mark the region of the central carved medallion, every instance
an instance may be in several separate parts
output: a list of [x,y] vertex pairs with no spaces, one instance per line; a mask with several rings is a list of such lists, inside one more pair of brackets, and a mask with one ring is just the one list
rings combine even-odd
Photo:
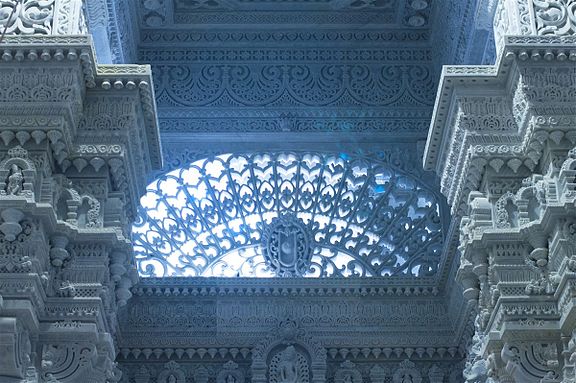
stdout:
[[275,218],[263,232],[262,242],[263,254],[269,266],[278,276],[287,277],[303,276],[308,269],[312,252],[310,236],[303,221],[295,216],[290,214]]

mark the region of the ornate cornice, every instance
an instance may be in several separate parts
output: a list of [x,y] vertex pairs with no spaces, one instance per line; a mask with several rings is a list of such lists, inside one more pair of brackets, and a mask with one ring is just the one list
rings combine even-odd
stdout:
[[228,43],[237,46],[237,44],[245,44],[251,47],[282,44],[294,44],[298,46],[312,46],[321,43],[337,44],[346,44],[379,46],[383,44],[397,45],[406,44],[427,44],[431,33],[427,30],[402,29],[384,30],[374,29],[369,31],[353,29],[345,30],[339,29],[310,30],[304,31],[298,29],[288,30],[284,29],[275,31],[263,30],[246,31],[242,29],[233,29],[229,31],[218,31],[208,32],[201,30],[194,31],[189,29],[183,30],[162,29],[142,30],[141,47],[151,49],[158,43],[163,43],[181,47],[188,45],[217,46]]
[[[544,46],[521,44],[516,39],[516,44],[507,45],[504,53],[496,67],[445,67],[438,93],[424,159],[424,167],[442,176],[442,190],[447,196],[454,213],[462,210],[466,197],[464,190],[476,190],[480,178],[471,176],[469,169],[476,166],[481,173],[486,163],[482,158],[492,158],[491,166],[498,172],[504,163],[515,173],[522,165],[534,170],[542,151],[532,142],[540,141],[543,136],[559,134],[570,129],[571,115],[576,114],[576,109],[570,101],[570,78],[574,75],[572,62],[576,57],[565,42],[557,44],[553,41]],[[497,88],[497,92],[491,91],[492,97],[506,95],[502,100],[505,109],[504,124],[492,118],[491,123],[481,122],[475,127],[471,122],[477,112],[470,112],[466,110],[467,87],[478,89]],[[550,76],[567,76],[567,83],[561,81],[554,85],[545,85],[538,76],[545,72]],[[558,91],[555,101],[547,101],[544,97],[547,87],[556,87]],[[477,106],[494,101],[491,97],[480,97],[475,101]],[[549,69],[541,61],[550,62],[554,59],[557,64]],[[574,140],[573,133],[568,133],[565,138]],[[497,156],[503,157],[500,161],[494,161]],[[519,163],[515,157],[522,157]],[[551,114],[558,117],[546,117]]]
[[[73,71],[68,73],[77,73],[83,84],[71,84],[69,88],[78,94],[73,97],[59,98],[58,94],[54,94],[54,100],[50,99],[51,93],[45,94],[46,102],[51,103],[52,110],[60,105],[69,111],[67,121],[48,136],[54,149],[54,156],[60,164],[76,161],[74,156],[89,154],[90,151],[79,151],[72,147],[72,135],[77,133],[80,143],[88,132],[83,128],[77,131],[77,127],[81,120],[86,118],[90,111],[89,104],[85,112],[80,101],[87,95],[106,93],[121,96],[134,105],[130,113],[138,118],[130,126],[135,127],[140,124],[145,125],[145,134],[142,138],[143,143],[129,148],[130,156],[136,155],[136,158],[126,158],[122,161],[132,161],[140,168],[138,171],[144,179],[155,168],[161,167],[162,162],[153,90],[151,86],[151,73],[149,67],[136,65],[123,65],[119,66],[97,65],[90,36],[48,36],[26,35],[24,36],[7,36],[0,49],[0,56],[3,61],[1,68],[14,74],[24,66],[38,67],[38,63],[53,61],[65,64]],[[7,115],[3,121],[17,121],[9,113],[20,110],[20,114],[40,115],[44,111],[51,113],[45,102],[38,110],[37,103],[21,104],[17,99],[5,97],[5,103],[15,104],[15,106],[2,108]],[[10,144],[22,126],[14,127],[12,136],[9,129],[3,130],[3,140],[6,145]],[[144,185],[132,180],[129,193],[135,196],[140,194]],[[111,136],[106,136],[104,131],[99,131],[101,141],[104,146]],[[24,144],[28,139],[43,140],[38,134],[26,139],[19,137],[20,144]],[[149,162],[136,159],[145,151]],[[134,137],[125,137],[124,142],[125,146]],[[128,168],[133,165],[126,165],[124,172],[132,172]],[[25,112],[23,108],[33,108]],[[22,92],[28,92],[24,86]],[[86,158],[88,162],[92,159]]]
[[221,296],[233,297],[238,296],[279,296],[288,297],[292,296],[311,297],[319,296],[334,297],[342,296],[355,297],[395,297],[402,298],[408,296],[422,297],[438,295],[438,290],[433,283],[435,278],[419,278],[417,285],[412,278],[388,277],[383,280],[376,278],[346,278],[343,286],[343,278],[208,278],[172,277],[170,278],[142,278],[139,284],[133,288],[133,294],[140,296],[196,296],[200,297]]

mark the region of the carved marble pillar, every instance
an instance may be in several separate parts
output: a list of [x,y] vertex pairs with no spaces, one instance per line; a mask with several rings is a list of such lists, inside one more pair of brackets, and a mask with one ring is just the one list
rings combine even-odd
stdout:
[[[0,382],[115,382],[121,378],[115,363],[118,308],[130,298],[129,288],[136,280],[129,229],[140,197],[147,183],[147,175],[161,166],[160,153],[149,66],[97,66],[89,36],[48,36],[9,36],[0,47],[0,218]],[[75,6],[74,2],[45,2],[37,2],[40,7]]]
[[454,218],[460,220],[460,263],[457,276],[469,305],[476,311],[475,334],[469,345],[467,362],[464,374],[467,382],[574,382],[574,303],[575,269],[571,261],[576,253],[574,193],[574,161],[576,154],[576,61],[573,6],[566,1],[502,0],[498,6],[494,23],[499,57],[497,66],[444,67],[424,162],[425,168],[436,171],[441,179],[441,187],[449,202]]

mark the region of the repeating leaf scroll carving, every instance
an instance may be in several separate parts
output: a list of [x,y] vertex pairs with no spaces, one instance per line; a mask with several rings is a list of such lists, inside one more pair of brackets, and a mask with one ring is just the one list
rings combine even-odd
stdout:
[[572,35],[576,34],[576,2],[569,0],[533,0],[535,14],[537,27],[537,31],[539,35]]
[[251,276],[267,277],[275,275],[262,251],[263,234],[275,218],[289,214],[298,218],[311,241],[312,254],[307,269],[297,275],[320,277],[329,276],[354,276],[383,277],[393,275],[429,276],[436,273],[443,237],[438,198],[428,187],[391,165],[327,154],[280,152],[282,153],[230,154],[217,156],[195,162],[187,167],[170,172],[151,184],[144,197],[137,221],[133,227],[133,238],[140,275],[147,276]]
[[[159,65],[154,67],[157,101],[160,106],[269,106],[287,105],[294,106],[368,105],[373,106],[392,105],[397,102],[407,103],[418,106],[430,106],[433,102],[435,91],[434,77],[429,67],[410,65],[392,65],[356,64],[352,65],[330,64],[321,65],[315,64],[266,64],[250,65],[234,64],[232,65],[207,65],[201,66],[175,65]],[[322,60],[322,52],[317,52],[313,60]],[[239,52],[240,58],[245,54]]]
[[54,17],[54,6],[55,0],[26,0],[22,1],[8,0],[2,0],[0,3],[0,25],[3,29],[7,23],[6,34],[52,34],[52,25]]

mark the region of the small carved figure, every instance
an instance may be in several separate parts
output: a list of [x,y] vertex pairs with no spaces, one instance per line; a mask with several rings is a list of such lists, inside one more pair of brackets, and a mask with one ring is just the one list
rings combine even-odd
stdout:
[[24,177],[21,169],[16,164],[12,164],[10,174],[7,180],[6,191],[8,195],[19,195],[22,191],[23,187]]
[[228,374],[228,376],[226,378],[226,383],[237,383],[236,379],[232,374]]
[[297,355],[296,351],[293,346],[288,346],[282,354],[280,362],[278,366],[279,370],[280,383],[298,383]]
[[76,290],[74,286],[68,281],[63,281],[60,286],[59,291],[59,292],[61,296],[70,297],[74,297],[76,294]]
[[344,383],[353,383],[352,375],[348,374],[349,375],[346,375],[344,379]]
[[172,374],[168,376],[167,383],[177,383],[177,381],[176,377]]

